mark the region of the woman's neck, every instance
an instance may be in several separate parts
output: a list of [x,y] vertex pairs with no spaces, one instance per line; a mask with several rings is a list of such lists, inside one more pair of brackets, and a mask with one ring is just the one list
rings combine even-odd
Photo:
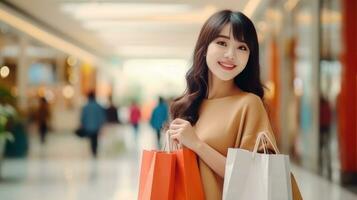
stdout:
[[221,80],[214,76],[209,71],[208,78],[208,95],[207,99],[222,98],[220,97],[230,96],[236,94],[240,92],[240,90],[234,83],[234,79],[227,81],[225,81]]

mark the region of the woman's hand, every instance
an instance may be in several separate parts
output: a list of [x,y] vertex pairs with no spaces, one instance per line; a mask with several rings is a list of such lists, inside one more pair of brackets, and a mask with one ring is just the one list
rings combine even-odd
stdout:
[[176,118],[176,119],[172,121],[169,128],[168,133],[170,135],[170,139],[177,142],[194,151],[195,151],[198,145],[201,141],[200,140],[195,133],[193,128],[189,121],[184,120],[179,118]]
[[204,162],[208,164],[208,166],[212,169],[223,178],[224,177],[225,169],[226,157],[216,150],[204,142],[199,139],[194,131],[194,129],[188,121],[178,118],[172,121],[167,132],[169,135],[171,140],[173,140],[181,144],[195,152]]

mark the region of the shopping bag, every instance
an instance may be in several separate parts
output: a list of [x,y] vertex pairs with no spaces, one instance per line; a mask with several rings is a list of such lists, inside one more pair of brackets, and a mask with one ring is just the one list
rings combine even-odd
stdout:
[[197,157],[195,153],[189,149],[183,148],[174,151],[176,158],[176,168],[175,181],[174,200],[204,200],[204,194],[203,187],[199,170],[197,161]]
[[173,153],[162,151],[150,151],[144,150],[142,157],[140,178],[138,200],[173,200],[175,173],[176,155]]
[[85,129],[81,127],[75,130],[75,134],[79,137],[82,138],[87,136],[87,133]]
[[301,194],[296,180],[295,179],[294,175],[291,172],[291,182],[292,192],[293,200],[301,200],[303,199]]
[[[275,145],[271,141],[265,132],[263,132],[258,134],[253,152],[242,149],[230,148],[227,155],[223,191],[223,200],[282,200],[292,200],[289,157],[287,155],[279,154],[279,152]],[[268,141],[272,146],[277,154],[262,154],[257,152],[261,141],[264,145]],[[268,149],[264,148],[264,152]]]

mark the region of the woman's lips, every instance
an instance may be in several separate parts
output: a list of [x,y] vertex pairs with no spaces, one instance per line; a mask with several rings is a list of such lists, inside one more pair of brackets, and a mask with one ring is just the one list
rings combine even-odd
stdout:
[[237,66],[235,65],[231,64],[218,61],[218,63],[223,69],[228,70],[232,70]]

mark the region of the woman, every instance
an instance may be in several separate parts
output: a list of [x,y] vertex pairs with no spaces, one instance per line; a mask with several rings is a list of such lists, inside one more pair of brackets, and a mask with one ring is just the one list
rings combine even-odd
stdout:
[[252,151],[258,132],[267,131],[270,139],[275,142],[274,135],[263,102],[264,93],[263,86],[260,80],[259,49],[256,31],[250,19],[240,12],[233,12],[229,10],[224,10],[214,14],[206,21],[201,30],[193,55],[193,63],[186,76],[187,88],[183,96],[175,99],[170,109],[172,120],[167,131],[171,139],[194,151],[199,157],[199,166],[205,194],[207,200],[216,200],[222,198],[223,182],[225,171],[225,165],[228,148],[240,148]]
[[40,103],[37,112],[37,119],[39,132],[40,134],[41,144],[45,144],[46,140],[47,132],[48,134],[49,123],[51,115],[50,109],[49,105],[47,101],[44,97],[42,97],[39,99]]
[[141,116],[141,114],[140,109],[135,100],[134,101],[133,99],[132,104],[130,107],[130,123],[133,127],[134,129],[135,139],[137,139],[139,131],[139,124]]

